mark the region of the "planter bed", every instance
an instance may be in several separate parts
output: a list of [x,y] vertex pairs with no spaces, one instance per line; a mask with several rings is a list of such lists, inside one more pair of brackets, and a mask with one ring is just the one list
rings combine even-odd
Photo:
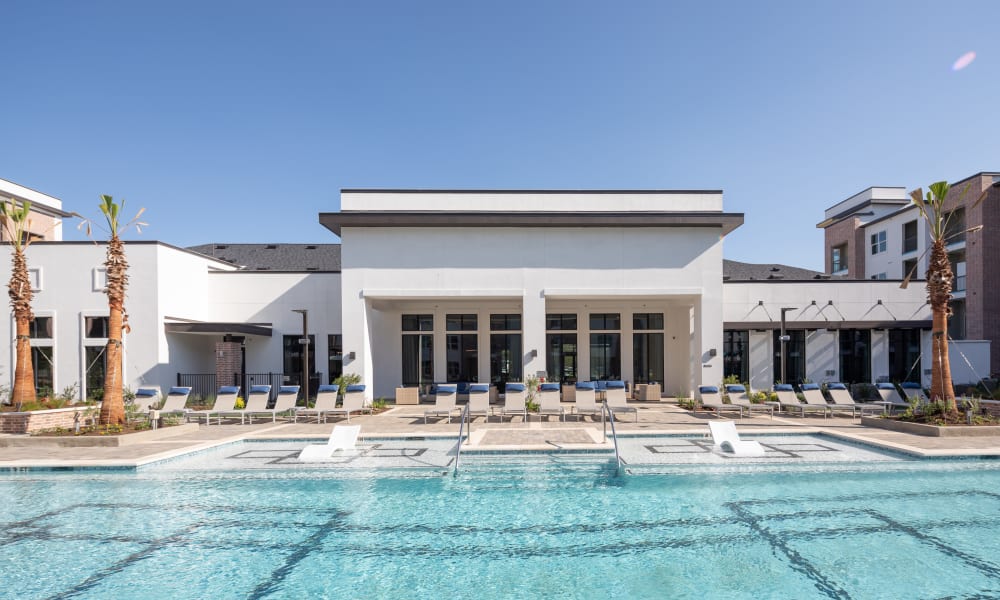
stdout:
[[90,435],[75,436],[71,435],[57,435],[47,436],[43,435],[0,437],[0,447],[36,447],[40,446],[75,447],[115,447],[139,444],[193,432],[198,430],[199,425],[195,423],[188,423],[174,426],[163,427],[156,429],[124,434]]
[[940,426],[934,425],[908,422],[889,419],[866,417],[861,417],[861,425],[868,427],[872,427],[930,437],[979,437],[1000,436],[1000,425],[981,425],[977,426],[957,425]]

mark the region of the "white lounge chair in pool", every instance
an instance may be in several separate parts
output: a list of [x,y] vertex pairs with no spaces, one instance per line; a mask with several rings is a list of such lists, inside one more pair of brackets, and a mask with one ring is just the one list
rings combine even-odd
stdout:
[[234,414],[236,402],[239,395],[240,386],[223,386],[219,388],[214,404],[211,409],[196,411],[188,411],[185,413],[189,416],[195,416],[196,420],[199,415],[204,415],[206,419],[206,425],[211,425],[211,416],[216,415],[220,423],[223,414]]
[[560,416],[560,420],[565,421],[565,411],[561,403],[560,383],[542,383],[539,387],[539,391],[537,396],[539,407],[538,413],[540,418],[544,415],[556,414]]
[[709,426],[711,435],[717,451],[741,457],[760,457],[765,455],[765,450],[758,441],[744,441],[740,439],[734,421],[709,421]]
[[487,422],[491,414],[489,384],[476,384],[470,384],[467,391],[468,399],[468,413],[470,421],[477,416],[483,416]]
[[594,382],[577,382],[575,386],[575,400],[573,408],[578,420],[585,414],[589,414],[595,418],[600,415],[602,410],[596,401],[596,387]]
[[320,461],[332,458],[335,451],[343,451],[348,452],[356,450],[357,439],[361,429],[361,425],[336,425],[333,430],[326,444],[315,444],[306,446],[300,453],[298,457],[299,461]]
[[526,389],[524,383],[508,383],[505,385],[504,404],[501,409],[500,420],[502,422],[504,416],[517,414],[521,415],[523,420],[527,421],[526,398]]
[[636,423],[638,419],[637,408],[628,405],[626,396],[625,383],[622,381],[608,381],[606,388],[606,401],[612,414],[625,413],[634,413]]
[[295,410],[293,422],[297,422],[298,415],[305,415],[316,414],[318,422],[326,422],[326,412],[336,409],[336,405],[339,391],[339,386],[335,384],[321,384],[318,389],[314,406],[311,408],[305,407],[301,407]]
[[247,406],[246,415],[251,425],[254,415],[272,416],[272,423],[276,422],[276,416],[281,415],[289,414],[294,411],[300,386],[296,385],[280,386],[276,396],[274,408],[269,408],[251,410],[250,405]]
[[725,389],[731,404],[740,406],[752,417],[754,411],[763,412],[767,412],[773,419],[773,412],[774,408],[772,405],[761,403],[753,403],[750,398],[745,386],[740,384],[726,384]]
[[191,411],[185,407],[192,389],[191,387],[171,387],[168,391],[163,406],[159,410],[160,414],[183,414]]
[[360,384],[355,385],[348,385],[343,399],[342,406],[338,408],[328,409],[325,412],[326,415],[344,415],[349,423],[351,413],[355,412],[362,413],[369,409],[364,394],[365,386]]
[[243,410],[235,410],[230,413],[224,413],[220,414],[220,420],[222,416],[239,415],[241,420],[241,424],[246,422],[247,417],[250,417],[250,422],[252,425],[252,414],[268,413],[267,405],[270,399],[271,385],[252,385],[251,387]]
[[425,410],[424,415],[424,423],[427,423],[427,416],[446,416],[449,423],[452,415],[456,409],[457,385],[435,385],[434,394],[435,403],[433,408]]
[[887,409],[890,414],[894,408],[898,408],[905,409],[909,407],[909,403],[902,398],[893,384],[888,382],[876,383],[876,388],[881,398],[881,402]]
[[866,411],[873,413],[881,412],[885,409],[882,405],[876,404],[859,403],[853,397],[845,384],[837,382],[827,383],[827,389],[832,399],[831,410],[843,409],[851,411],[853,418],[859,415],[863,416]]
[[723,401],[717,386],[699,386],[698,390],[700,402],[703,407],[715,411],[719,417],[723,411],[731,412],[738,411],[742,419],[744,407],[733,404],[725,404]]

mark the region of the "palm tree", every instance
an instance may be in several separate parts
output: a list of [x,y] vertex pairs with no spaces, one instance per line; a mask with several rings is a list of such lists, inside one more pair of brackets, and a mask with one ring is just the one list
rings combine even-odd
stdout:
[[[951,186],[944,180],[930,185],[926,196],[920,187],[911,193],[912,201],[927,224],[931,242],[929,262],[926,275],[927,296],[932,312],[932,359],[931,400],[943,402],[947,412],[958,412],[952,380],[948,350],[948,319],[952,314],[950,303],[954,277],[946,248],[951,236],[978,230],[978,227],[963,232],[953,232],[949,227],[949,220],[954,211],[945,211],[945,201]],[[982,195],[972,204],[973,208],[983,201],[987,194],[985,190]],[[958,196],[956,204],[960,202],[970,187],[966,186]],[[906,287],[912,272],[905,277],[902,287]]]
[[[141,232],[141,226],[147,225],[137,220],[145,210],[141,208],[131,220],[123,224],[120,217],[126,202],[116,203],[110,195],[101,195],[102,202],[99,207],[106,221],[109,235],[105,261],[109,316],[108,344],[105,352],[106,368],[103,397],[99,420],[101,425],[125,424],[122,368],[123,358],[122,343],[124,334],[130,331],[124,304],[128,278],[128,265],[125,253],[124,244],[119,235],[133,225]],[[85,221],[88,236],[91,232],[90,221]]]
[[10,242],[13,254],[11,275],[8,285],[8,291],[16,325],[16,345],[14,383],[11,400],[16,406],[35,401],[36,395],[30,343],[30,323],[34,318],[31,306],[33,295],[25,251],[30,244],[30,236],[25,234],[30,224],[30,202],[24,200],[19,208],[11,202],[4,201],[0,206],[0,220],[3,230]]

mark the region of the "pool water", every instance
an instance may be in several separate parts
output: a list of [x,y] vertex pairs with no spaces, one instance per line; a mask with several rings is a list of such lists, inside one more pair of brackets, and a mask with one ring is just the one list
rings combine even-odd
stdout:
[[[130,472],[95,471],[18,473],[1,476],[0,598],[819,598],[1000,598],[1000,463],[992,460],[928,461],[899,460],[785,464],[782,468],[684,465],[670,472],[619,476],[608,456],[557,454],[535,457],[463,454],[460,476],[443,475],[430,442],[414,468],[354,469],[334,464],[298,468],[281,464],[304,444],[298,441],[230,445],[196,456]],[[232,462],[251,455],[268,468],[228,468]]]

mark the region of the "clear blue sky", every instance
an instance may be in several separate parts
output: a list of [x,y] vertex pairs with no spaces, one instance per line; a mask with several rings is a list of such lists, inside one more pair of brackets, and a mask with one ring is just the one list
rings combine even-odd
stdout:
[[[4,50],[0,56],[0,177],[61,198],[66,209],[96,217],[98,194],[107,193],[147,208],[148,227],[140,237],[183,246],[211,242],[331,242],[337,239],[318,224],[317,213],[337,210],[343,187],[723,189],[726,211],[746,213],[746,224],[726,239],[727,258],[822,269],[822,233],[815,228],[825,208],[871,185],[920,186],[1000,168],[1000,2],[753,1],[709,2],[460,1],[338,2],[74,1],[0,3]],[[978,58],[964,70],[952,71],[952,63],[971,50]],[[83,237],[69,226],[66,238]]]

